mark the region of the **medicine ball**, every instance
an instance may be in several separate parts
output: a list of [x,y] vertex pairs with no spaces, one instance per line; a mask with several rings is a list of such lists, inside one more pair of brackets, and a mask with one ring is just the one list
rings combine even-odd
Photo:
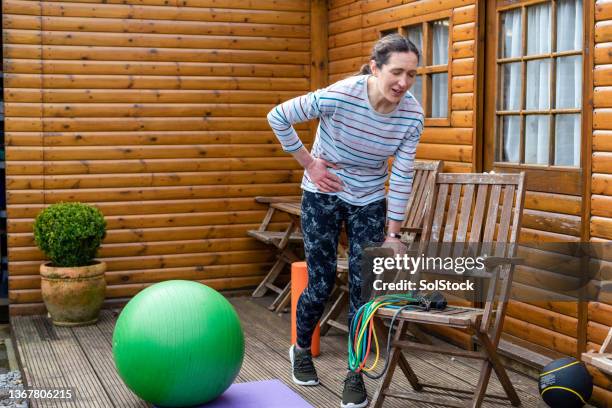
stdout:
[[593,388],[593,384],[592,379],[584,364],[572,357],[566,357],[554,361],[544,367],[539,378],[539,391],[544,401],[552,408],[576,408],[584,406],[591,396]]

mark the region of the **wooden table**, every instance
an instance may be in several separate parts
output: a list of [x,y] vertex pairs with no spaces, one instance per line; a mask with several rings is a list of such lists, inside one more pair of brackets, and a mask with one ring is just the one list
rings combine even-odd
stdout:
[[[253,292],[252,297],[262,297],[269,289],[279,294],[268,307],[271,311],[282,312],[290,303],[290,281],[282,289],[274,283],[286,265],[296,261],[300,260],[295,253],[295,249],[298,244],[303,244],[303,236],[300,230],[301,204],[298,197],[293,197],[289,200],[285,197],[256,197],[257,202],[269,204],[269,209],[258,230],[251,230],[246,232],[251,236],[265,243],[273,245],[277,248],[277,260],[261,283]],[[347,257],[348,241],[344,227],[339,238],[339,255],[337,263],[337,269],[336,284],[330,296],[332,305],[322,318],[321,323],[322,334],[332,326],[348,333],[348,327],[344,324],[337,322],[337,318],[341,312],[348,304],[349,299],[348,282],[348,261]],[[284,213],[289,216],[290,222],[287,228],[282,232],[268,231],[269,222],[276,212]]]
[[609,332],[600,349],[599,352],[590,352],[582,353],[582,360],[596,367],[603,372],[612,377],[612,328],[610,328]]
[[[275,246],[277,251],[277,260],[261,283],[254,291],[252,297],[261,297],[269,290],[275,291],[278,295],[269,307],[270,310],[281,311],[287,306],[290,298],[290,283],[288,283],[282,288],[278,286],[275,282],[285,266],[300,260],[300,257],[296,254],[296,250],[303,244],[303,237],[300,231],[300,217],[301,205],[299,201],[299,197],[256,197],[256,202],[269,204],[269,208],[258,230],[251,230],[247,231],[248,235],[252,236],[260,241]],[[284,231],[272,231],[268,230],[269,224],[276,212],[286,213],[290,219],[289,224]]]

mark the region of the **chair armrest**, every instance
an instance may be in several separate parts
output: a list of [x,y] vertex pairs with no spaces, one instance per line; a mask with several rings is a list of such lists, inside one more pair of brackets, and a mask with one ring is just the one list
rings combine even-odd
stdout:
[[400,227],[400,232],[418,233],[422,233],[422,231],[423,229],[419,227]]
[[524,259],[519,257],[506,257],[488,256],[483,258],[483,262],[486,268],[491,268],[507,264],[515,265],[519,265],[524,264]]
[[255,201],[259,203],[266,204],[284,202],[298,202],[301,200],[301,196],[282,196],[278,197],[262,196],[256,196]]
[[392,248],[382,247],[369,247],[364,249],[364,253],[368,256],[375,257],[393,257],[395,252]]

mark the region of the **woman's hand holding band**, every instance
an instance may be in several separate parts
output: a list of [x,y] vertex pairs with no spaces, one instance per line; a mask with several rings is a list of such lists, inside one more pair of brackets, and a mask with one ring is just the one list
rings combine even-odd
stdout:
[[383,244],[382,247],[386,248],[390,248],[393,249],[395,255],[399,255],[402,256],[407,253],[407,248],[405,244],[398,238],[389,236],[387,235]]

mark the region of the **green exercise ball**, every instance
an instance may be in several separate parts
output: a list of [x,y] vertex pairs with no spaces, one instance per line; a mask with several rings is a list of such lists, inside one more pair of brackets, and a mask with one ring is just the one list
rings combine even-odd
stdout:
[[143,290],[130,300],[118,318],[113,335],[113,355],[119,375],[130,389],[142,399],[156,405],[166,407],[190,406],[206,403],[221,395],[233,382],[240,370],[244,355],[244,337],[239,319],[231,304],[217,291],[197,282],[176,280],[155,284]]

